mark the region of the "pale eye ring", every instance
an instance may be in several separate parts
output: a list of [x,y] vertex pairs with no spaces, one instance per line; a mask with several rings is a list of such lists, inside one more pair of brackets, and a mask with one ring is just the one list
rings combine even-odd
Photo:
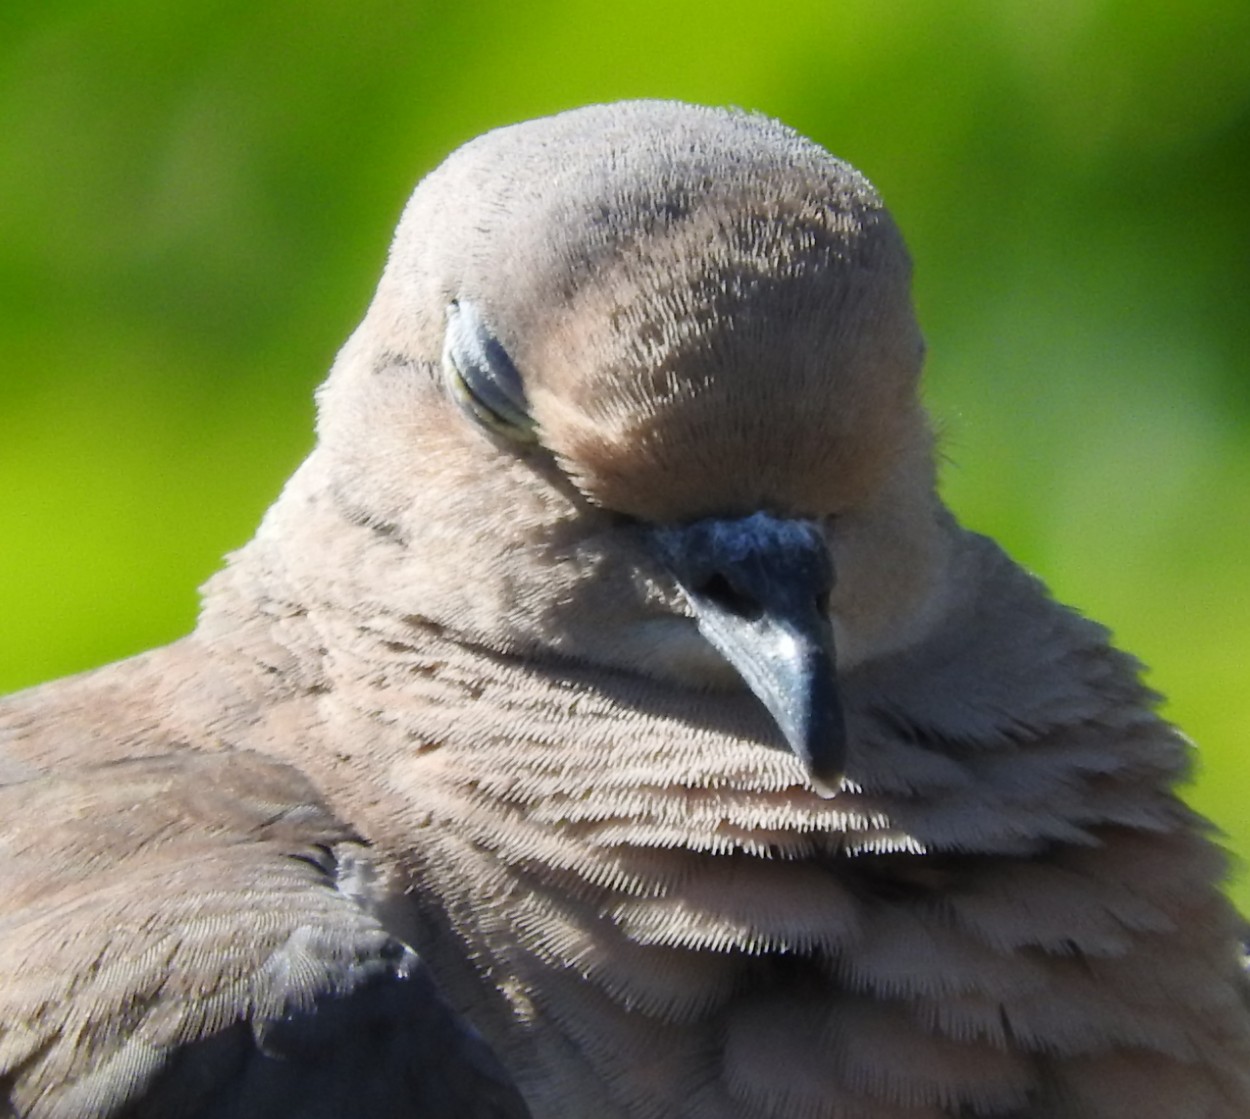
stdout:
[[448,305],[443,357],[443,375],[450,394],[462,410],[479,425],[495,434],[519,443],[535,443],[537,435],[520,374],[504,347],[488,328],[481,313],[472,301],[458,298]]

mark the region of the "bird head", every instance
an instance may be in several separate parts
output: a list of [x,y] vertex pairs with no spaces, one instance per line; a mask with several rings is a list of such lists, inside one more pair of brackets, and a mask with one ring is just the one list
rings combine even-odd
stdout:
[[[910,299],[910,263],[902,239],[876,192],[858,172],[782,125],[763,117],[662,101],[592,107],[494,131],[462,147],[419,185],[403,215],[376,298],[320,391],[319,446],[292,487],[288,510],[313,493],[363,533],[348,567],[363,574],[341,592],[498,653],[567,658],[707,690],[748,688],[761,700],[817,781],[835,787],[843,760],[834,657],[844,667],[907,643],[923,632],[940,591],[945,533],[934,491],[932,441],[917,391],[924,350]],[[315,585],[318,543],[310,541],[308,580]]]

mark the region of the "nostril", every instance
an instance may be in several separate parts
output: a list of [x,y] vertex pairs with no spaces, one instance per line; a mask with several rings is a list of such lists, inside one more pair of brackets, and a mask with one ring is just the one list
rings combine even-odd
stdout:
[[695,593],[725,611],[748,622],[758,620],[763,614],[762,606],[756,599],[739,591],[726,576],[716,572],[697,588]]

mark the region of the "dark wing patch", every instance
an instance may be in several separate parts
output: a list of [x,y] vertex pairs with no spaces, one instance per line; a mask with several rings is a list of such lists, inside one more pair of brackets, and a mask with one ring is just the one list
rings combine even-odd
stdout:
[[528,1112],[484,1042],[440,998],[426,967],[411,949],[386,932],[357,892],[367,867],[367,848],[325,809],[300,774],[251,754],[188,754],[98,767],[0,788],[0,1113],[22,1119],[402,1119],[520,1119]]

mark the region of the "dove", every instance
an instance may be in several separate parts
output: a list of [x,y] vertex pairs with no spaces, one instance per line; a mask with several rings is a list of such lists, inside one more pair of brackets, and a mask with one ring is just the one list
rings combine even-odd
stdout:
[[918,393],[925,349],[910,297],[910,256],[882,200],[863,175],[775,120],[663,101],[585,107],[473,139],[420,182],[402,217],[375,298],[318,393],[317,442],[248,543],[207,583],[196,630],[167,647],[8,698],[0,708],[0,1113],[24,1119],[528,1116],[609,1119],[1241,1119],[1250,1112],[1250,1001],[1218,835],[1178,797],[1193,750],[1158,713],[1138,663],[987,539],[961,526],[938,497],[934,436]]

